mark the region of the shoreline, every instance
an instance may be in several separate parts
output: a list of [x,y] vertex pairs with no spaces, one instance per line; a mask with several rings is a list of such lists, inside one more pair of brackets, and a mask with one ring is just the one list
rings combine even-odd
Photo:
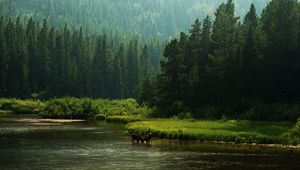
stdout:
[[[202,134],[199,132],[203,129],[199,129],[198,134],[193,134],[186,131],[187,130],[181,131],[183,130],[176,131],[160,129],[159,128],[155,129],[144,124],[144,122],[174,121],[183,122],[190,121],[188,120],[164,119],[149,119],[145,120],[128,123],[122,123],[122,131],[126,132],[131,129],[136,131],[142,133],[150,128],[156,139],[165,140],[172,142],[172,141],[192,143],[202,143],[224,145],[258,147],[268,148],[291,149],[300,150],[300,144],[294,144],[283,142],[279,143],[268,143],[248,142],[244,142],[250,139],[247,138],[254,138],[255,136],[245,136],[236,141],[235,137],[239,138],[239,135],[229,133],[228,137],[225,136],[223,137],[217,134]],[[77,119],[46,119],[35,117],[35,115],[22,115],[20,118],[19,115],[10,115],[9,117],[3,116],[5,117],[0,117],[1,120],[7,121],[11,121],[11,118],[17,118],[13,121],[17,122],[28,123],[32,125],[41,126],[57,126],[61,125],[70,124],[82,123],[87,122],[87,120]],[[104,122],[109,125],[116,125],[121,123],[103,121],[99,121],[95,120],[95,122]],[[132,129],[131,124],[136,124],[141,125]],[[220,122],[225,124],[227,122],[221,122],[220,120],[210,121],[211,122]],[[200,122],[205,120],[193,120],[190,122]],[[279,141],[284,138],[279,138],[274,141]],[[197,135],[201,137],[201,139],[197,139]],[[225,138],[227,140],[221,140]],[[228,121],[233,121],[232,119]],[[214,140],[217,138],[219,140]],[[181,128],[184,129],[185,127]]]

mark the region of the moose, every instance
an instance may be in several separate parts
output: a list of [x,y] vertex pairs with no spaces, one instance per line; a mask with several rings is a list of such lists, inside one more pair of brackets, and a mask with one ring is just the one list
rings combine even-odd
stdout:
[[150,131],[150,129],[149,129],[147,134],[145,135],[138,134],[134,132],[129,132],[130,135],[132,140],[132,143],[137,142],[137,143],[141,142],[143,144],[145,141],[147,144],[151,143],[151,138],[152,140],[153,135]]

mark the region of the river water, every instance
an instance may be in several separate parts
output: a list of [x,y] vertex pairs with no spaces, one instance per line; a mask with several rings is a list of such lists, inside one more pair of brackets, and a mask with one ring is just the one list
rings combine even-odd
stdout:
[[0,170],[28,169],[39,170],[57,169],[78,170],[89,170],[106,169],[111,170],[122,169],[160,169],[164,170],[171,169],[197,169],[210,170],[214,169],[235,170],[239,170],[243,169],[248,170],[258,169],[283,170],[300,170],[300,152],[292,150],[271,149],[255,147],[231,145],[224,144],[222,145],[209,143],[173,141],[154,139],[152,145],[132,144],[129,138],[119,128],[101,123],[53,124],[46,124],[32,123],[32,120],[21,118],[0,118]]

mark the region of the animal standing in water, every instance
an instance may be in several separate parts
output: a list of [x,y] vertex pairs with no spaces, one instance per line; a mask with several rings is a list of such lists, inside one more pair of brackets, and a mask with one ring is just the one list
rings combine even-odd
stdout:
[[144,142],[145,140],[147,144],[151,143],[151,140],[153,136],[151,132],[149,133],[144,137]]
[[136,141],[138,144],[141,140],[141,143],[144,143],[144,141],[141,135],[134,133],[131,134],[132,142],[133,143]]
[[150,131],[150,129],[149,129],[147,134],[146,135],[142,135],[131,132],[129,134],[131,135],[132,143],[137,142],[137,143],[141,142],[143,144],[145,141],[147,144],[151,143],[151,138],[152,140],[153,135]]

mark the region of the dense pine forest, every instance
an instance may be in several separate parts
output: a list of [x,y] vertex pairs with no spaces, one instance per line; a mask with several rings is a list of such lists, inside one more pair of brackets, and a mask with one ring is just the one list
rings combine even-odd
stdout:
[[156,106],[164,113],[171,115],[189,112],[196,113],[196,116],[203,117],[207,116],[221,118],[222,116],[229,117],[263,120],[296,120],[300,114],[299,110],[300,88],[300,3],[296,0],[272,0],[258,17],[254,4],[241,22],[235,14],[235,5],[232,0],[228,0],[227,3],[222,3],[215,12],[215,17],[213,21],[211,16],[207,16],[203,21],[197,20],[190,28],[188,33],[181,33],[179,38],[168,43],[164,52],[164,58],[161,64],[161,72],[155,81],[145,81],[143,94],[141,93],[140,100],[145,101],[152,106]]
[[21,98],[36,97],[43,98],[69,96],[82,97],[105,98],[122,98],[135,97],[139,86],[143,80],[156,74],[159,70],[159,64],[160,58],[163,48],[162,44],[156,41],[143,42],[138,38],[134,38],[127,40],[112,34],[103,34],[95,37],[85,36],[82,29],[72,31],[66,26],[62,29],[57,29],[50,27],[46,19],[42,24],[35,22],[31,17],[24,27],[18,17],[16,20],[7,19],[1,16],[0,21],[0,45],[1,50],[0,59],[1,63],[0,90],[0,96],[5,97],[16,97]]
[[[180,115],[184,117],[233,118],[264,120],[288,120],[295,121],[300,115],[300,66],[300,2],[296,0],[274,0],[270,1],[256,0],[218,0],[214,1],[206,0],[137,0],[127,1],[73,0],[74,4],[64,0],[30,0],[26,1],[16,0],[0,0],[1,17],[0,22],[0,97],[8,97],[27,98],[32,97],[41,99],[67,96],[101,98],[137,98],[140,103],[157,109],[160,115],[169,116]],[[186,33],[180,32],[189,29]]]
[[[145,38],[150,39],[154,37],[158,37],[162,39],[173,37],[181,31],[186,30],[191,23],[197,18],[201,19],[208,15],[213,16],[215,10],[220,4],[226,0],[144,0],[131,0],[127,1],[121,0],[25,0],[0,0],[0,10],[3,16],[15,17],[18,16],[23,20],[31,17],[35,20],[40,22],[44,19],[47,18],[50,25],[62,28],[67,23],[73,28],[78,28],[83,27],[86,33],[101,33],[105,30],[116,31],[122,34],[136,34],[141,35]],[[243,17],[246,13],[251,3],[255,3],[259,14],[270,0],[235,0],[236,7],[236,14]]]

